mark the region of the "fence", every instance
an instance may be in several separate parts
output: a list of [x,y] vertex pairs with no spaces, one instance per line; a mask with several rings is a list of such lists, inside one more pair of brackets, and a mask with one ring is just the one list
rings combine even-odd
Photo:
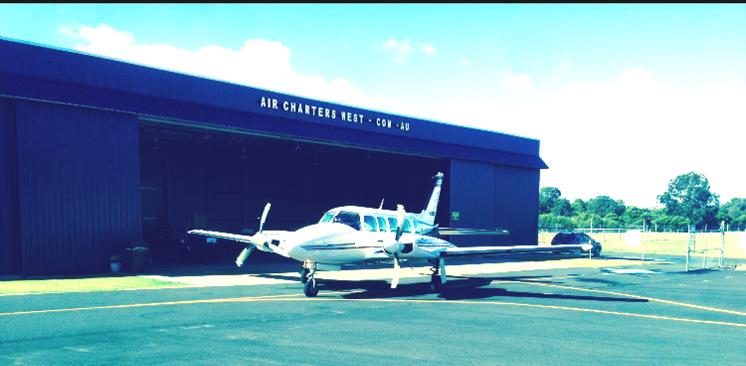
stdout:
[[700,243],[698,250],[697,235],[696,230],[690,228],[687,248],[686,263],[686,271],[689,271],[692,254],[703,254],[702,259],[702,269],[708,268],[707,266],[708,252],[715,252],[718,257],[718,268],[723,268],[723,260],[725,248],[725,225],[722,223],[719,233],[719,245],[712,245],[712,243]]
[[[685,257],[687,261],[687,270],[696,267],[722,267],[727,258],[738,259],[746,259],[746,231],[737,232],[724,230],[669,232],[642,231],[637,228],[608,228],[600,229],[580,228],[573,231],[580,231],[588,233],[593,239],[602,243],[604,253],[637,253],[641,259],[645,260],[654,255],[668,255]],[[547,231],[541,230],[538,238],[540,245],[550,245],[552,239],[557,231]]]

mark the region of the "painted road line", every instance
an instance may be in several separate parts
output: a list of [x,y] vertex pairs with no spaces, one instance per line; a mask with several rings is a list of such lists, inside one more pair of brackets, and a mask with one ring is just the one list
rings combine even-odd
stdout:
[[370,302],[403,303],[453,304],[481,305],[504,306],[526,307],[581,312],[632,317],[682,322],[746,328],[746,323],[741,323],[714,321],[695,319],[653,315],[584,308],[561,306],[496,301],[445,300],[430,300],[408,299],[349,299],[327,298],[286,298],[284,299],[257,299],[248,301],[284,301],[288,302],[295,301],[347,301]]
[[253,300],[258,300],[288,297],[304,296],[302,294],[287,294],[283,295],[273,295],[250,297],[224,298],[218,299],[211,299],[189,300],[165,302],[143,303],[112,305],[73,308],[51,309],[23,311],[14,312],[0,313],[0,316],[11,316],[53,313],[74,312],[95,310],[118,309],[144,307],[151,307],[175,305],[205,304],[212,303],[247,302]]
[[687,303],[637,295],[611,291],[598,290],[564,285],[541,283],[533,281],[515,280],[504,280],[496,283],[520,283],[541,286],[565,289],[586,292],[596,293],[619,296],[644,300],[678,306],[691,308],[713,312],[742,316],[746,316],[746,312],[742,312],[733,310],[711,307]]
[[114,305],[83,308],[56,309],[0,313],[0,316],[15,316],[37,314],[85,311],[130,308],[200,304],[215,303],[248,302],[288,302],[311,301],[335,301],[339,302],[346,301],[377,303],[401,303],[471,305],[524,307],[589,313],[671,321],[700,324],[746,328],[746,323],[740,323],[704,320],[624,312],[574,307],[495,301],[445,300],[395,299],[345,299],[329,297],[303,298],[298,298],[301,294],[278,295],[251,297],[212,299],[152,303]]

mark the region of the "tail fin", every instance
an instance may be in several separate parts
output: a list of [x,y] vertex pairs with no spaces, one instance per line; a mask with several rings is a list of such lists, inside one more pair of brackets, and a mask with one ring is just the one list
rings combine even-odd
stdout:
[[426,206],[418,216],[419,220],[432,225],[434,224],[436,214],[440,196],[443,177],[444,176],[442,172],[438,172],[435,176],[435,182],[433,190],[429,200]]

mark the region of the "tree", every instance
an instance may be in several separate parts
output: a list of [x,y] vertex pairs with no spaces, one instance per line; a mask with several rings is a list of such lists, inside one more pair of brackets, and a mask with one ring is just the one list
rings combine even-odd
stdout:
[[563,198],[559,198],[556,202],[554,206],[551,210],[551,213],[558,216],[568,216],[568,217],[573,215],[573,210],[569,200]]
[[647,223],[647,226],[651,224],[655,216],[652,210],[645,208],[640,208],[633,206],[627,206],[625,211],[621,218],[626,226],[643,226],[643,221]]
[[574,214],[578,214],[582,212],[586,212],[587,209],[586,202],[581,199],[575,199],[571,204]]
[[540,205],[540,213],[550,213],[561,196],[561,193],[559,189],[554,187],[544,187],[540,189],[539,203]]
[[710,191],[709,183],[706,177],[702,174],[694,172],[691,172],[678,176],[669,182],[667,191],[657,197],[659,202],[665,206],[667,215],[685,217],[692,223],[697,226],[709,225],[713,226],[717,226],[717,216],[719,205],[719,200],[718,196]]
[[735,225],[739,227],[746,227],[746,198],[734,198],[722,205],[719,210],[717,217],[718,221],[724,221],[731,226]]
[[561,231],[562,230],[572,230],[574,226],[574,222],[571,218],[562,216],[558,216],[550,213],[551,214],[539,214],[539,225],[541,228]]
[[614,200],[608,196],[603,195],[595,198],[590,199],[587,203],[587,211],[598,215],[604,217],[610,213],[612,213],[618,216],[622,216],[626,208],[623,201],[619,200]]

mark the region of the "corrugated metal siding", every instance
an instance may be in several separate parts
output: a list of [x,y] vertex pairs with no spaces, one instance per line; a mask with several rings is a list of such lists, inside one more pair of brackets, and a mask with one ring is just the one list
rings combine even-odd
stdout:
[[18,205],[16,190],[15,153],[15,120],[13,114],[13,105],[11,101],[0,99],[0,274],[17,274],[20,270],[20,244],[18,240],[18,217],[17,213]]
[[497,242],[522,245],[536,245],[538,241],[538,224],[539,204],[538,200],[539,184],[539,170],[496,165],[492,165],[495,171],[494,198],[495,226],[509,228],[511,234],[509,238],[500,237]]
[[455,227],[476,228],[487,228],[502,227],[510,230],[510,236],[481,237],[477,236],[451,237],[454,242],[463,245],[510,244],[537,244],[537,237],[539,170],[518,168],[471,161],[451,160],[451,169],[450,210],[460,212],[460,221],[451,220],[450,225]]
[[91,110],[28,102],[18,102],[16,107],[19,171],[20,224],[23,274],[49,274],[99,272],[107,271],[109,257],[115,247],[122,247],[141,238],[139,183],[138,123],[133,117]]
[[[459,212],[461,218],[457,221],[451,220],[451,227],[478,228],[487,228],[494,227],[494,171],[493,164],[469,161],[452,160],[451,164],[450,195],[450,210]],[[475,245],[493,243],[493,238],[489,237],[472,236],[468,237],[454,236],[450,238],[456,243]]]

